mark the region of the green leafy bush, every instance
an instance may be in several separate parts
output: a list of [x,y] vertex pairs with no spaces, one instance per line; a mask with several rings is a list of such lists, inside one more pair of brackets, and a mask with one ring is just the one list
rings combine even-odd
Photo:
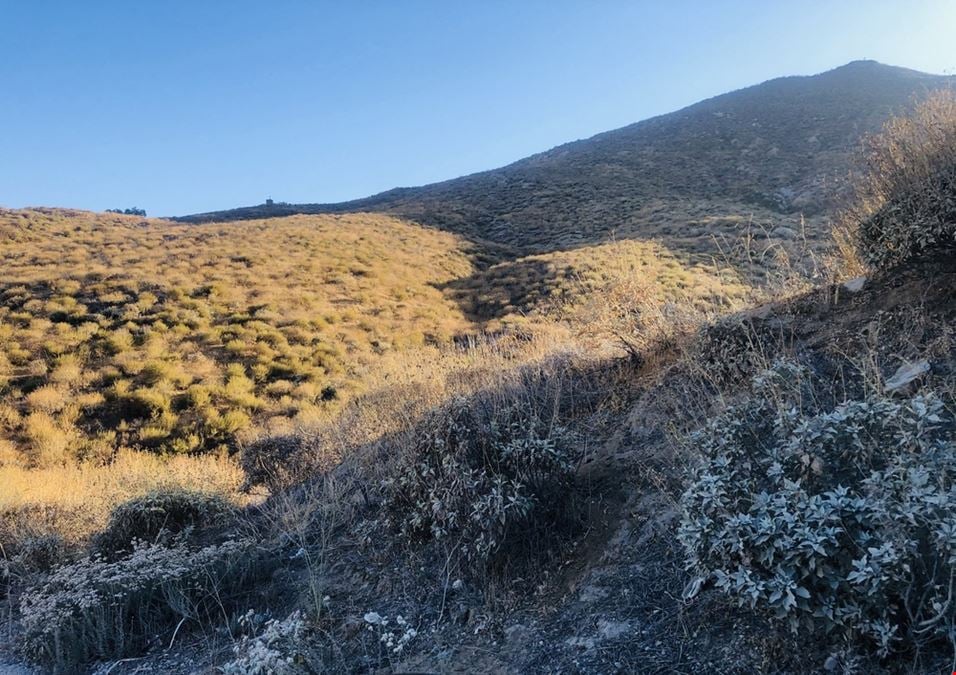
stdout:
[[221,618],[223,609],[233,606],[240,591],[261,574],[264,560],[248,541],[227,541],[221,544],[193,550],[182,543],[171,546],[138,544],[129,556],[110,562],[94,555],[59,568],[42,583],[24,593],[21,600],[22,646],[25,655],[57,672],[72,672],[94,659],[121,658],[138,652],[159,635],[166,641],[181,623],[210,624]]
[[783,382],[794,381],[794,366],[781,365],[755,379],[756,394],[751,401],[715,419],[691,440],[705,459],[682,498],[682,518],[679,536],[686,549],[690,568],[698,577],[688,585],[687,595],[694,595],[707,580],[749,607],[765,610],[797,632],[824,631],[876,646],[882,654],[943,638],[953,640],[956,610],[953,598],[956,570],[956,424],[939,397],[931,393],[904,399],[881,398],[846,402],[825,413],[806,414],[766,394],[769,387],[780,393]]
[[419,428],[414,451],[399,469],[396,477],[386,483],[386,517],[408,541],[439,541],[458,550],[471,571],[478,572],[530,552],[555,533],[567,519],[572,498],[572,464],[573,438],[569,432],[527,406],[511,402],[500,407],[460,398],[427,419]]

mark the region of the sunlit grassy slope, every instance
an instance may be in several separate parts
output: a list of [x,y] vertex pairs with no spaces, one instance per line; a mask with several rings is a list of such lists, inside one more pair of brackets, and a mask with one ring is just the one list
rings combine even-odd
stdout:
[[562,251],[525,256],[499,262],[448,284],[449,292],[470,315],[487,320],[513,321],[519,318],[553,318],[566,316],[595,294],[598,298],[611,285],[620,284],[625,280],[638,280],[649,289],[660,302],[676,302],[707,311],[730,305],[744,298],[753,288],[746,280],[751,277],[735,268],[722,269],[713,259],[709,264],[697,263],[685,255],[679,255],[658,241],[614,240]]
[[328,414],[343,401],[374,386],[385,356],[449,344],[462,335],[519,323],[525,328],[575,316],[572,309],[621,279],[640,279],[657,300],[707,308],[725,307],[749,291],[737,272],[702,263],[654,241],[612,240],[570,250],[510,258],[503,249],[481,249],[461,237],[380,214],[308,215],[193,226],[131,216],[51,209],[0,211],[0,431],[0,463],[49,466],[77,460],[105,461],[123,448],[183,453],[229,450],[260,429],[279,429]]
[[111,452],[118,446],[138,446],[183,452],[227,446],[253,422],[307,415],[361,387],[357,371],[383,353],[432,341],[445,341],[470,325],[457,305],[436,287],[473,271],[463,243],[455,236],[378,215],[312,216],[196,227],[134,217],[61,210],[0,211],[0,393],[0,449],[22,448],[34,465]]
[[[310,215],[199,225],[60,209],[0,210],[0,460],[0,543],[55,532],[77,541],[100,528],[116,503],[159,487],[202,489],[242,501],[242,474],[230,453],[249,439],[337,418],[345,401],[356,400],[363,413],[363,433],[373,439],[391,426],[379,413],[384,399],[400,411],[412,403],[436,405],[482,379],[597,339],[617,349],[621,335],[652,328],[643,316],[621,315],[612,299],[653,312],[665,302],[705,313],[730,308],[752,290],[735,267],[721,267],[673,250],[660,241],[612,240],[564,251],[517,257],[501,247],[480,248],[460,237],[380,214]],[[485,331],[487,340],[455,339]]]

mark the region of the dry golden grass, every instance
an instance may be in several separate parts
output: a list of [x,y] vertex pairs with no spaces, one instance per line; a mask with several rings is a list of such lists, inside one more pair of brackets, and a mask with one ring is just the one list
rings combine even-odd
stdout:
[[537,331],[557,318],[574,323],[579,308],[626,279],[654,289],[653,302],[681,303],[705,312],[730,307],[746,296],[750,288],[737,271],[672,251],[658,242],[624,240],[510,260],[478,270],[476,262],[483,254],[461,238],[381,215],[305,216],[195,226],[114,214],[41,209],[0,212],[0,255],[6,274],[0,285],[0,438],[23,448],[25,462],[38,466],[104,459],[123,446],[186,454],[234,447],[259,429],[286,428],[329,416],[345,400],[374,389],[377,374],[392,356],[417,351],[426,359],[453,339],[513,324]]
[[658,241],[618,240],[550,253],[533,255],[499,263],[468,277],[451,283],[450,291],[473,315],[484,319],[510,322],[519,317],[558,317],[601,296],[614,286],[636,282],[651,290],[655,299],[662,303],[677,303],[708,312],[724,310],[753,299],[756,289],[762,290],[770,276],[777,274],[788,261],[778,242],[756,243],[751,239],[747,248],[745,239],[726,237],[722,243],[734,242],[735,248],[703,258],[672,249]]
[[643,363],[667,353],[679,338],[720,313],[731,311],[765,297],[771,289],[752,285],[735,265],[713,259],[708,263],[694,263],[657,242],[624,240],[553,253],[530,256],[494,266],[458,284],[456,290],[473,313],[489,317],[489,325],[540,331],[542,326],[563,326],[579,347],[598,357],[624,353]]
[[[522,258],[479,269],[473,261],[482,255],[460,238],[379,215],[313,216],[195,226],[110,214],[36,210],[0,212],[0,257],[10,271],[0,290],[0,507],[13,511],[44,505],[52,511],[49,529],[83,537],[100,526],[111,508],[126,499],[160,486],[208,489],[235,497],[242,473],[224,454],[265,436],[300,433],[314,440],[312,466],[340,462],[352,447],[404,429],[454,396],[504,389],[528,366],[545,369],[557,354],[583,361],[629,348],[621,332],[642,332],[641,345],[651,344],[666,323],[677,331],[712,313],[729,310],[751,297],[752,287],[731,267],[692,261],[658,243],[629,240]],[[673,307],[683,308],[687,322],[675,323]]]
[[950,89],[935,92],[919,103],[909,116],[893,117],[886,122],[881,133],[866,137],[857,158],[857,170],[851,177],[851,190],[834,225],[835,254],[831,259],[831,272],[836,278],[860,275],[870,269],[888,268],[919,257],[951,254],[956,246],[953,242],[956,218],[953,194],[956,189],[956,91]]
[[42,466],[109,454],[106,445],[149,448],[183,453],[230,447],[254,422],[272,417],[310,416],[363,388],[355,372],[391,351],[442,342],[471,327],[462,310],[437,287],[473,271],[466,244],[460,238],[383,216],[363,215],[300,217],[196,227],[121,215],[45,209],[0,212],[0,254],[5,274],[0,286],[0,397],[9,411],[0,422],[0,437],[30,450],[29,461]]
[[33,523],[38,533],[55,533],[72,542],[80,542],[103,526],[114,507],[124,501],[157,489],[178,488],[218,494],[238,504],[250,498],[239,493],[243,478],[239,465],[220,455],[160,457],[152,453],[123,450],[107,465],[88,463],[74,463],[42,469],[32,469],[10,464],[0,466],[0,513],[11,521],[17,520],[13,514],[39,508],[55,515],[45,523]]

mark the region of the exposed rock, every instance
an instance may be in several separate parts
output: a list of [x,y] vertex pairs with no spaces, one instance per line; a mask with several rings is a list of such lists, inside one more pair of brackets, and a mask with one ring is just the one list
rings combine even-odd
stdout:
[[854,293],[859,292],[864,286],[867,280],[866,276],[860,276],[851,279],[843,283],[843,288],[848,291]]
[[771,236],[777,238],[788,240],[792,240],[799,236],[797,232],[791,228],[780,226],[771,231]]
[[929,362],[924,359],[914,363],[905,363],[899,367],[893,376],[885,382],[885,391],[890,392],[898,390],[904,387],[928,372],[930,368]]

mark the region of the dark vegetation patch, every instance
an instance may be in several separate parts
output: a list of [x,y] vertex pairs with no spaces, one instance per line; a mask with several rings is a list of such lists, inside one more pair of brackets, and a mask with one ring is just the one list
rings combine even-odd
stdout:
[[180,490],[156,490],[121,504],[113,511],[105,528],[94,537],[91,550],[106,558],[117,558],[129,553],[138,544],[157,544],[167,542],[173,539],[199,541],[210,538],[210,533],[219,532],[230,520],[234,523],[236,516],[235,508],[220,496]]

